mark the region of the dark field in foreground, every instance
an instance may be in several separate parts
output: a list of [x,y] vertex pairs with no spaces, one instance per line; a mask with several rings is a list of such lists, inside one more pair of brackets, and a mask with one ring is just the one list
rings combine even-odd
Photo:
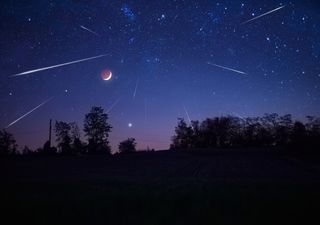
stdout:
[[304,224],[310,223],[319,224],[320,184],[320,173],[315,160],[310,164],[305,160],[301,161],[287,158],[272,152],[265,152],[243,151],[184,153],[164,151],[160,152],[140,153],[110,157],[102,156],[11,158],[0,160],[1,192],[1,221],[8,221],[0,224],[11,224],[20,222],[24,224],[208,224]]

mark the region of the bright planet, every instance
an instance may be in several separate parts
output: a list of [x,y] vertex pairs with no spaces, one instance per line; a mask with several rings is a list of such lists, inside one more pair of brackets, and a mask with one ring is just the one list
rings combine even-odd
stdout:
[[110,80],[112,76],[112,74],[111,70],[107,69],[106,69],[102,71],[101,74],[101,78],[106,81]]

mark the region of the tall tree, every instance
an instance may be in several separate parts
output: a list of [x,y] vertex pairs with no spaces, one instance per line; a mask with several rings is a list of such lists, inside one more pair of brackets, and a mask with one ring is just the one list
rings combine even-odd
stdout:
[[59,144],[58,145],[59,148],[61,153],[64,154],[72,154],[71,143],[71,138],[70,134],[71,128],[70,124],[62,121],[56,121],[55,126],[55,131],[57,139],[56,139]]
[[193,140],[193,131],[192,127],[187,125],[187,124],[183,118],[178,118],[178,124],[175,128],[175,134],[172,138],[172,142],[173,142],[170,147],[172,149],[187,149],[192,147],[193,143],[192,138]]
[[107,121],[108,121],[108,116],[106,112],[105,114],[103,108],[95,106],[91,108],[90,112],[85,115],[84,126],[84,130],[85,134],[88,138],[88,150],[87,148],[88,153],[110,153],[111,151],[111,147],[110,149],[108,138],[111,131],[112,127]]
[[291,114],[287,114],[285,115],[280,117],[278,126],[276,128],[276,142],[277,146],[287,146],[290,141],[290,134],[292,130],[293,126],[292,116]]
[[17,145],[16,146],[16,141],[11,133],[10,133],[5,130],[0,130],[0,157],[2,156],[6,156],[11,154],[15,154],[16,153],[16,149]]
[[78,123],[73,122],[71,123],[69,123],[71,128],[71,133],[72,145],[72,149],[74,154],[79,154],[83,152],[84,146],[80,138],[81,136],[80,134],[80,130],[77,124]]
[[71,138],[74,142],[75,139],[80,139],[80,130],[76,122],[71,122],[73,123],[69,123],[70,127],[71,134]]
[[203,121],[202,122],[200,127],[203,138],[203,147],[208,148],[213,148],[217,147],[217,144],[218,136],[216,122],[217,124],[217,118],[208,118]]

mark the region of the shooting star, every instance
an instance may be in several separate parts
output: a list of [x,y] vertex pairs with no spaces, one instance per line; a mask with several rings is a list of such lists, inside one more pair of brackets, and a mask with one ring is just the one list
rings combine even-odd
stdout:
[[282,6],[267,12],[253,18],[241,23],[241,25],[248,23],[262,17],[277,11],[285,7],[285,6],[286,5]]
[[187,116],[188,120],[191,125],[192,126],[190,117],[188,112],[184,104],[183,103],[183,108]]
[[19,121],[33,112],[39,108],[53,99],[53,97],[52,97],[48,99],[43,102],[39,105],[34,108],[20,117],[9,124],[6,128],[9,128],[10,127]]
[[238,73],[246,75],[248,74],[242,71],[237,70],[230,68],[219,65],[212,63],[208,62],[207,64],[221,68],[227,70]]
[[80,25],[81,28],[99,37],[100,37],[100,35],[92,30],[82,25]]
[[110,113],[115,106],[119,103],[120,99],[119,97],[109,108],[107,111],[107,113]]
[[102,54],[104,55],[100,55],[91,57],[78,60],[69,62],[56,65],[46,67],[32,70],[27,71],[13,75],[11,76],[13,77],[25,75],[33,73],[42,71],[51,69],[68,65],[90,60],[107,56],[109,54]]
[[135,99],[136,94],[139,83],[139,78],[138,76],[135,87],[133,94],[133,99]]

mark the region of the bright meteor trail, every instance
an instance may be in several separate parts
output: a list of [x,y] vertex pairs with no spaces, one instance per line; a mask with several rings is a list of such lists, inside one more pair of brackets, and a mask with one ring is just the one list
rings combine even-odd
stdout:
[[246,73],[241,71],[230,68],[215,64],[208,62],[207,64],[221,68],[227,70],[238,73],[246,75]]
[[193,129],[195,128],[193,127],[191,119],[187,110],[184,104],[183,103],[183,108],[187,117],[190,124],[192,128]]
[[282,6],[267,12],[253,18],[246,21],[240,24],[242,24],[242,25],[250,22],[257,19],[272,13],[277,11],[285,7],[285,6],[286,5]]
[[70,62],[60,64],[46,67],[32,70],[27,71],[13,75],[11,76],[13,77],[25,75],[33,73],[51,69],[68,65],[78,63],[85,61],[86,61],[107,56],[107,54],[102,54],[104,55],[100,55],[92,57],[82,59]]
[[39,105],[34,108],[20,117],[9,124],[6,128],[8,128],[16,123],[22,119],[30,114],[34,111],[39,108],[53,99],[53,97],[52,97],[48,99],[43,102]]
[[187,117],[190,124],[191,124],[191,119],[187,110],[184,104],[183,107],[183,108]]
[[86,27],[82,25],[80,25],[81,28],[99,37],[101,36],[97,33]]

